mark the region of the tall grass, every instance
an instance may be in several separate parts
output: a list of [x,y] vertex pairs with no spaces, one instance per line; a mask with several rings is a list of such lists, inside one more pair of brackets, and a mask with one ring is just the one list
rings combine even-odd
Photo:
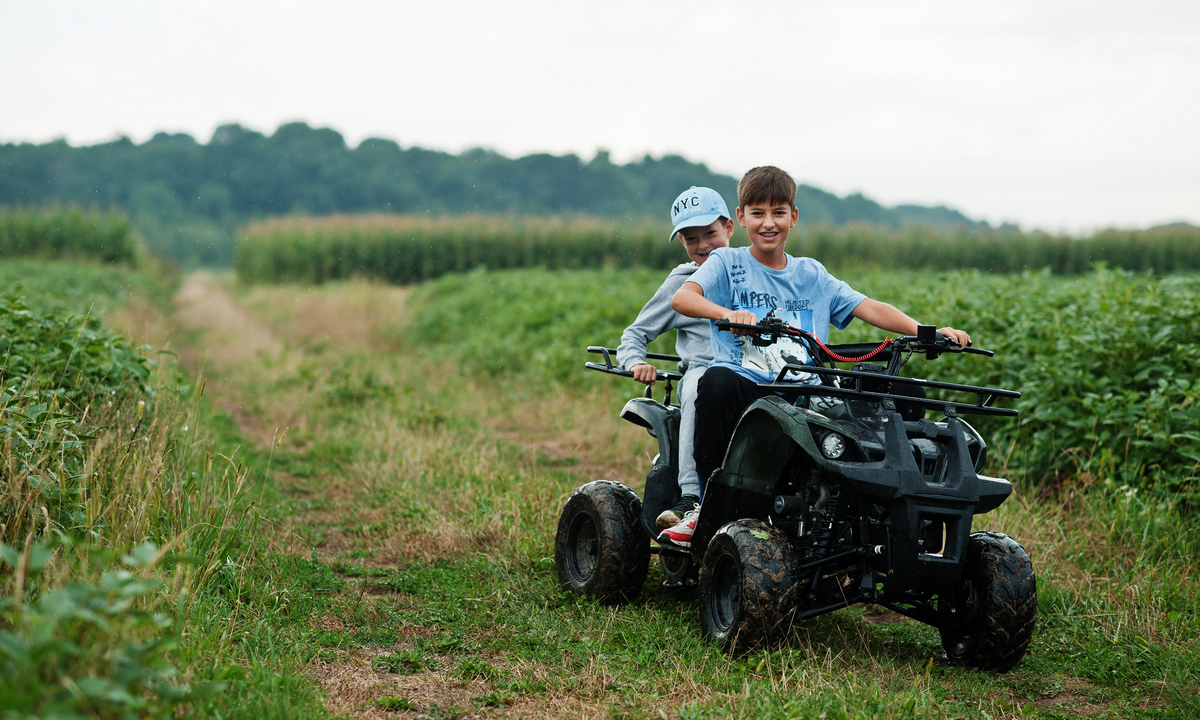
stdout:
[[140,240],[132,233],[128,217],[122,213],[70,208],[46,208],[42,209],[0,208],[0,257],[34,257],[46,259],[90,259],[104,262],[136,264],[143,260],[144,250]]
[[[519,218],[511,216],[473,216],[435,219],[424,216],[372,215],[270,220],[250,225],[238,234],[235,258],[238,276],[246,282],[322,282],[361,276],[404,285],[478,267],[501,269],[541,266],[550,269],[579,269],[606,266],[666,269],[686,259],[680,247],[665,241],[670,227],[647,220],[615,222],[584,218]],[[897,231],[870,225],[853,225],[836,229],[818,225],[798,229],[789,244],[791,254],[813,256],[832,268],[863,267],[928,269],[978,269],[996,273],[1048,268],[1057,275],[1087,272],[1097,264],[1163,273],[1200,269],[1200,229],[1180,225],[1147,230],[1107,230],[1082,238],[1004,230],[939,230],[931,226],[913,225]],[[739,230],[733,244],[744,243],[744,234]]]

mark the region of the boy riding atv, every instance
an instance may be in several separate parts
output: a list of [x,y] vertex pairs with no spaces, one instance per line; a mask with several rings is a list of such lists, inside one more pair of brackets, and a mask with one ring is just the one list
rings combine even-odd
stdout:
[[[748,232],[751,247],[714,250],[708,263],[683,284],[672,300],[672,307],[682,315],[712,321],[713,362],[698,383],[694,445],[697,474],[706,480],[720,464],[738,418],[753,401],[774,393],[758,386],[772,381],[786,362],[804,365],[810,360],[803,346],[787,338],[766,347],[755,345],[751,330],[734,329],[732,334],[715,332],[715,320],[751,326],[771,313],[827,342],[831,322],[842,330],[856,317],[881,329],[914,336],[919,323],[895,307],[870,299],[828,273],[820,263],[810,258],[796,258],[785,254],[784,245],[799,216],[794,203],[797,185],[787,173],[771,165],[750,169],[738,184],[737,221]],[[695,510],[660,535],[658,540],[689,548],[698,515]],[[956,344],[969,345],[972,338],[966,333],[947,326],[939,331]],[[820,382],[816,374],[794,378],[799,382]]]

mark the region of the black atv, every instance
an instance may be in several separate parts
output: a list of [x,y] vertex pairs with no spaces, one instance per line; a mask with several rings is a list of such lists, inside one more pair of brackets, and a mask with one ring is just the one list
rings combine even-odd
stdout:
[[[858,603],[874,603],[938,628],[950,661],[1005,672],[1023,657],[1031,641],[1036,612],[1036,582],[1030,558],[1015,540],[996,532],[972,532],[973,516],[996,509],[1013,491],[1007,480],[979,475],[986,463],[987,443],[960,415],[1016,416],[1017,410],[995,406],[996,399],[1020,397],[1015,391],[900,377],[900,369],[914,353],[933,359],[944,353],[994,354],[977,348],[957,346],[926,325],[916,335],[869,344],[825,345],[816,337],[770,316],[755,326],[718,324],[720,329],[752,329],[761,345],[788,335],[806,345],[811,363],[785,366],[773,383],[762,385],[777,393],[754,402],[740,418],[721,467],[710,477],[690,549],[650,542],[658,535],[656,516],[680,500],[676,480],[679,408],[671,403],[672,384],[680,374],[659,371],[667,390],[660,404],[647,393],[626,403],[620,416],[647,429],[660,445],[642,498],[620,483],[600,480],[579,487],[566,502],[558,524],[555,555],[558,576],[564,589],[608,603],[630,602],[639,596],[652,554],[657,554],[666,586],[684,586],[699,578],[700,621],[706,636],[730,652],[744,652],[785,636],[794,622]],[[587,368],[630,377],[612,362],[613,349],[588,347],[604,359]],[[817,373],[820,384],[784,382],[797,373]],[[935,422],[924,418],[927,409],[944,415]],[[671,355],[651,355],[650,359],[679,360]]]

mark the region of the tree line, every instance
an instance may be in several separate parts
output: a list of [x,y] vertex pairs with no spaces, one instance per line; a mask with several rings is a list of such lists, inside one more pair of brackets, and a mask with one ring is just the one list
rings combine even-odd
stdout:
[[[533,154],[514,159],[484,148],[456,154],[400,145],[391,139],[370,138],[351,148],[337,131],[296,122],[281,125],[270,136],[234,123],[218,127],[207,144],[187,134],[159,133],[139,145],[127,138],[77,148],[62,140],[39,144],[0,144],[0,206],[76,205],[127,211],[151,250],[189,264],[229,265],[233,256],[233,228],[250,220],[274,216],[372,212],[439,215],[467,213],[528,216],[581,215],[612,219],[661,219],[674,196],[691,185],[707,185],[719,191],[731,205],[736,201],[736,179],[676,155],[649,157],[624,164],[614,163],[603,150],[588,161],[576,155]],[[858,193],[843,197],[803,184],[796,195],[802,223],[838,227],[857,222],[896,229],[919,222],[941,227],[981,225],[947,207],[884,206]]]

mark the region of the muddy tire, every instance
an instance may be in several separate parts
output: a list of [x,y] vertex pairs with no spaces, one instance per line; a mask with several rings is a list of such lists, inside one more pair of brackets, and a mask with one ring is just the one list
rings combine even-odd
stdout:
[[957,625],[944,627],[940,630],[943,646],[949,659],[954,663],[1001,672],[1007,672],[1023,658],[1031,642],[1037,611],[1036,579],[1031,561],[1022,546],[1007,535],[991,532],[977,532],[970,536],[964,572],[964,587],[956,606],[956,613],[962,613],[967,620]]
[[594,481],[578,488],[567,501],[559,519],[555,544],[555,559],[560,584],[565,590],[610,604],[618,604],[635,600],[639,595],[649,568],[649,539],[640,526],[641,502],[632,490],[618,483],[609,481]]
[[729,653],[743,653],[777,640],[790,630],[797,608],[796,561],[791,547],[782,531],[761,521],[744,519],[728,523],[719,529],[706,548],[700,572],[700,619],[705,636]]

